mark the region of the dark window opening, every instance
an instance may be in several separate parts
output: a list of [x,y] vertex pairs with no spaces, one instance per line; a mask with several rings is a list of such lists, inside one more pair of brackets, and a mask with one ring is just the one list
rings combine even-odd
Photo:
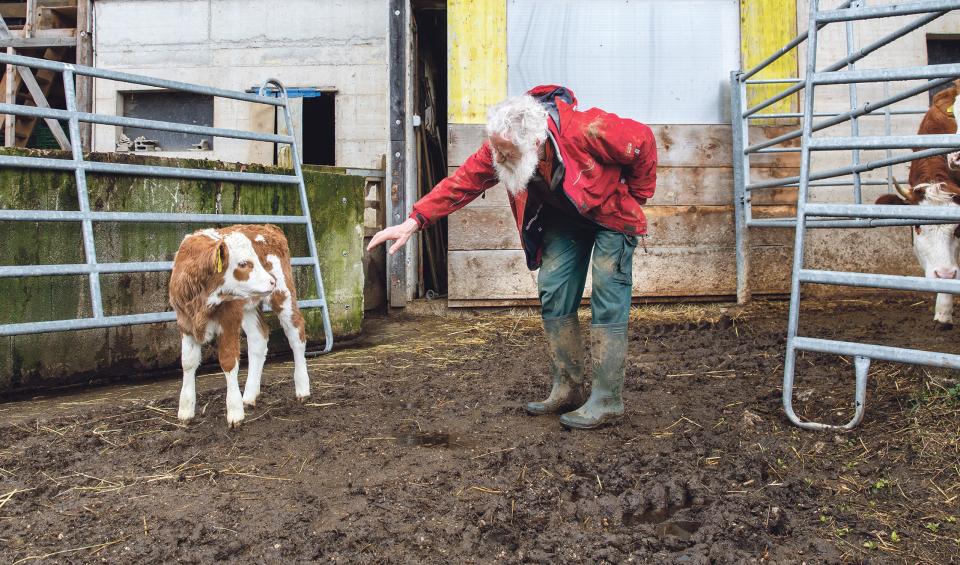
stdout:
[[[927,43],[928,64],[932,65],[937,64],[947,64],[960,63],[960,36],[927,36]],[[953,83],[949,82],[929,91],[929,96],[931,104],[935,94],[940,91],[951,87]]]
[[[212,127],[214,122],[214,104],[212,96],[181,92],[159,91],[122,93],[123,116],[129,117]],[[126,150],[141,150],[157,149],[166,151],[187,150],[205,150],[214,148],[213,136],[163,131],[131,127],[124,127],[122,132],[130,142],[118,140],[118,148],[127,144]],[[138,143],[138,138],[144,138]]]
[[336,162],[335,94],[333,92],[324,92],[319,96],[302,98],[302,135],[303,155],[302,160],[304,164],[335,166]]

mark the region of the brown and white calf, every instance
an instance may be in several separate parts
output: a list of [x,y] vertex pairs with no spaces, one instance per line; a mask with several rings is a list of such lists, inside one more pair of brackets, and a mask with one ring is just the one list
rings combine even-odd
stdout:
[[[296,397],[302,401],[309,396],[310,389],[305,360],[305,324],[298,307],[287,240],[280,229],[272,225],[237,225],[222,229],[207,229],[195,232],[184,238],[175,256],[169,288],[169,301],[175,312],[182,337],[183,382],[177,418],[186,423],[195,416],[196,403],[195,374],[201,360],[201,346],[217,337],[219,350],[219,361],[227,382],[226,404],[228,425],[233,428],[244,419],[244,405],[253,406],[259,395],[262,370],[267,352],[267,332],[261,306],[269,303],[279,320],[294,354],[294,378]],[[241,328],[247,337],[248,373],[242,397],[238,381]]]
[[[924,158],[911,161],[908,190],[897,185],[897,190],[900,196],[889,194],[878,197],[877,204],[898,204],[928,206],[960,206],[960,152]],[[957,259],[960,251],[960,225],[955,224],[913,226],[913,245],[915,253],[926,277],[956,279],[960,270]],[[918,130],[919,135],[958,134],[958,124],[952,112],[960,100],[960,80],[948,88],[937,93]],[[951,329],[953,320],[953,294],[942,293],[937,295],[934,319],[938,329]]]

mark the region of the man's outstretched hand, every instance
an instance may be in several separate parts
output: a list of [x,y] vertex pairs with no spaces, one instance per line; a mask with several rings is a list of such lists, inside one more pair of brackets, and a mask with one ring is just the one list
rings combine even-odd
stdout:
[[389,227],[376,233],[372,238],[367,247],[368,252],[380,244],[389,241],[396,241],[388,248],[388,252],[391,256],[404,245],[413,233],[419,229],[419,225],[417,221],[411,218],[409,218],[401,224]]

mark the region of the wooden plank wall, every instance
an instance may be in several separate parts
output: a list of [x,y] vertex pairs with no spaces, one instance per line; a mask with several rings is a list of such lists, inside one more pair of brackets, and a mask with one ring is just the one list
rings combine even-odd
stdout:
[[[732,137],[730,126],[702,125],[651,125],[657,139],[659,160],[657,193],[644,209],[649,219],[649,237],[634,257],[634,299],[735,298],[736,285],[733,205]],[[499,185],[449,218],[449,307],[531,304],[537,302],[536,273],[527,270],[505,192]],[[506,54],[494,49],[470,49],[461,43],[468,37],[479,45],[497,45],[494,35],[505,34],[504,0],[452,0],[448,5],[450,60],[448,164],[451,172],[483,143],[484,106],[500,100],[505,94],[506,75],[492,74],[493,81],[475,80]],[[826,230],[815,233],[808,244],[813,268],[844,268],[880,272],[902,271],[913,263],[908,245],[889,245],[905,237],[870,237],[886,230],[846,232]],[[751,231],[751,286],[755,295],[789,293],[793,230],[769,229]],[[745,38],[778,17],[778,24],[763,33],[765,46],[784,44],[795,35],[795,0],[746,0],[741,3]],[[752,159],[752,180],[798,175],[798,154],[770,154]],[[753,201],[754,216],[788,216],[794,212],[795,189],[784,189],[756,194]],[[751,142],[772,138],[797,126],[751,127]],[[493,18],[466,18],[462,10],[482,4],[493,12]],[[750,60],[762,60],[760,47],[743,50]],[[795,108],[795,101],[786,100],[776,111]]]
[[[729,126],[654,125],[660,159],[657,194],[645,208],[650,223],[646,249],[639,248],[634,263],[634,297],[654,297],[727,296],[735,292],[734,240],[732,202],[731,132]],[[536,299],[536,274],[527,270],[505,191],[499,185],[449,218],[449,302],[451,306],[491,305]],[[754,284],[759,292],[783,292],[789,288],[789,278],[783,281],[782,266],[790,260],[790,234],[781,230],[759,233],[752,242],[755,259]],[[483,126],[451,126],[451,171],[483,142]],[[796,155],[773,154],[759,159],[752,173],[756,179],[797,175]],[[795,191],[788,189],[762,195],[754,202],[756,214],[786,215],[792,212]],[[755,128],[755,136],[772,137],[785,131],[781,128]]]

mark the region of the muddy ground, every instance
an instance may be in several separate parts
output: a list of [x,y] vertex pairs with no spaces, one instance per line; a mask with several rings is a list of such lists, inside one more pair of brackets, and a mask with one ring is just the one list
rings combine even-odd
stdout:
[[[955,372],[880,363],[871,367],[866,421],[852,433],[808,433],[788,425],[780,406],[786,303],[755,303],[745,310],[720,306],[647,306],[634,310],[626,388],[627,416],[620,425],[593,432],[565,432],[554,417],[527,417],[520,403],[545,395],[547,358],[538,319],[526,313],[455,318],[393,317],[368,321],[362,343],[310,361],[313,396],[305,406],[294,401],[289,361],[269,361],[264,394],[238,430],[226,428],[222,378],[213,372],[199,381],[198,419],[185,428],[175,420],[179,380],[111,387],[0,404],[0,562],[311,562],[580,562],[719,563],[960,562],[960,386]],[[960,329],[941,333],[932,329],[932,302],[844,301],[804,309],[801,334],[960,352]],[[849,359],[805,354],[800,361],[797,409],[805,417],[844,423],[852,414],[853,370]]]

